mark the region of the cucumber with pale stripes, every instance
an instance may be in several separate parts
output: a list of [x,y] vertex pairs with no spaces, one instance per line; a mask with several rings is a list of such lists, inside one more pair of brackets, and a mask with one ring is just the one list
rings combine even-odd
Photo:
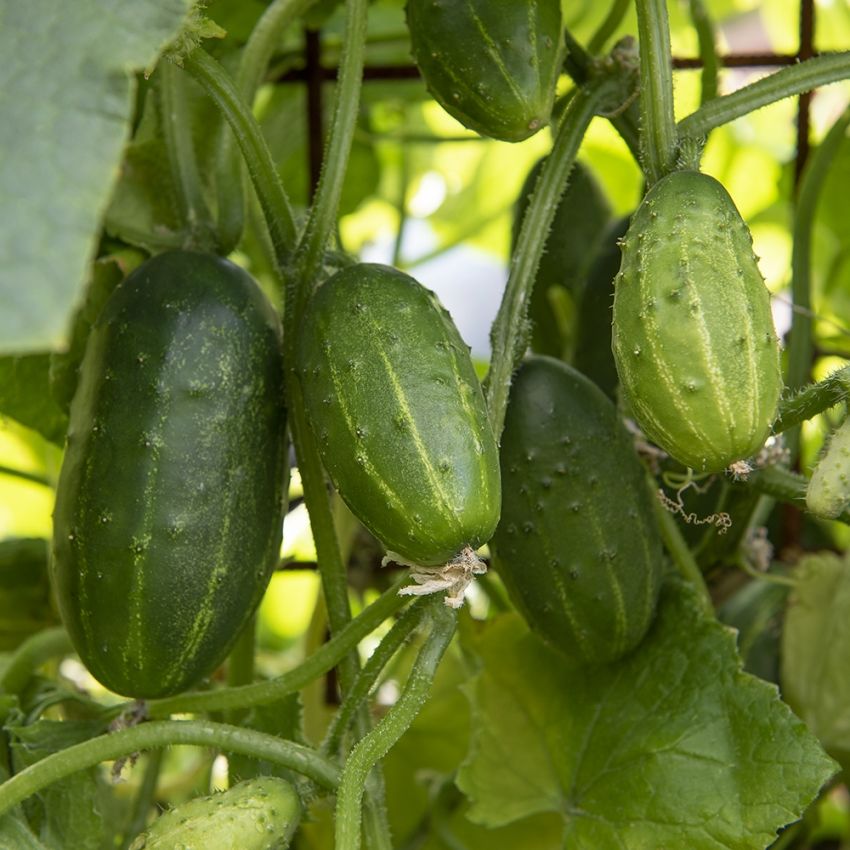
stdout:
[[498,571],[512,600],[534,631],[573,661],[589,664],[612,662],[638,645],[652,621],[659,590],[661,571],[661,544],[644,470],[613,404],[593,382],[571,367],[550,357],[535,356],[522,363],[512,385],[501,446],[501,466],[504,494],[501,518],[492,542]]
[[361,264],[340,271],[319,287],[305,314],[298,355],[298,368],[308,415],[326,469],[342,498],[366,527],[395,555],[414,565],[435,566],[450,562],[461,551],[487,542],[498,520],[500,501],[498,452],[468,348],[434,294],[404,273],[378,264]]
[[518,142],[534,134],[549,122],[563,53],[562,42],[561,3],[555,0],[408,0],[406,11],[413,55],[430,93],[444,109],[466,127],[483,135],[510,142]]
[[258,604],[278,555],[282,525],[285,459],[280,322],[255,281],[239,267],[214,256],[182,251],[162,254],[141,265],[114,291],[90,333],[70,414],[67,448],[57,491],[51,573],[63,621],[83,662],[101,684],[128,697],[151,698],[180,692],[211,672],[222,660]]
[[847,417],[831,436],[822,456],[813,470],[807,489],[806,506],[811,513],[824,518],[835,519],[850,506],[850,417]]
[[623,259],[615,284],[613,346],[620,382],[635,418],[645,434],[678,461],[698,472],[716,472],[759,451],[769,433],[782,389],[778,342],[772,319],[769,294],[753,254],[751,234],[724,187],[713,178],[695,171],[676,171],[653,185],[640,205],[622,243]]
[[226,791],[192,799],[161,814],[146,831],[135,839],[129,850],[283,850],[288,847],[299,822],[301,814],[301,801],[293,786],[285,780],[275,777],[263,777],[240,782]]

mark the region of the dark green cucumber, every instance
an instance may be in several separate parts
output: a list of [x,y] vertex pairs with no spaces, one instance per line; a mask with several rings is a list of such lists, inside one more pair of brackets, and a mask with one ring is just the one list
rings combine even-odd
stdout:
[[197,682],[221,662],[261,598],[279,551],[284,486],[284,423],[280,327],[277,315],[252,278],[238,267],[221,258],[190,252],[168,252],[146,262],[117,287],[91,331],[71,409],[67,448],[55,502],[52,574],[61,614],[78,654],[95,677],[110,689],[128,696],[150,698],[176,693]]
[[162,814],[145,833],[137,837],[129,850],[283,850],[287,848],[300,820],[301,804],[299,796],[289,782],[274,776],[242,781],[226,791],[209,796],[192,799]]
[[588,377],[614,401],[616,397],[618,378],[612,347],[612,309],[614,294],[614,280],[619,270],[621,257],[619,241],[626,233],[629,222],[628,217],[616,221],[606,229],[601,243],[587,274],[585,284],[578,299],[574,344],[571,362],[580,372]]
[[622,266],[615,285],[613,345],[621,386],[643,432],[675,459],[699,472],[715,472],[757,452],[765,442],[774,418],[782,386],[778,342],[771,315],[770,298],[753,253],[750,232],[724,187],[717,180],[693,170],[670,173],[651,188],[638,209],[623,241]]
[[445,110],[465,126],[483,135],[511,142],[520,141],[534,134],[549,122],[561,60],[562,28],[560,0],[407,0],[407,16],[413,54],[430,92]]
[[487,417],[483,396],[467,349],[449,316],[431,292],[405,274],[385,266],[364,263],[340,271],[318,288],[305,317],[298,361],[307,412],[328,473],[351,510],[392,553],[413,564],[428,566],[446,563],[466,547],[476,547],[489,539],[499,515],[500,485],[497,448]]
[[[588,272],[605,235],[612,214],[610,205],[601,187],[591,171],[580,162],[576,162],[572,169],[564,192],[560,199],[537,272],[529,308],[529,317],[532,322],[532,347],[535,352],[560,358],[564,357],[567,342],[552,303],[553,292],[565,292],[574,304],[581,298]],[[516,246],[522,221],[525,215],[546,158],[537,162],[528,175],[519,196],[516,206],[512,234],[512,244]],[[576,321],[578,331],[581,324]]]
[[522,364],[512,386],[500,451],[504,493],[501,519],[493,539],[497,567],[512,600],[534,631],[570,658],[585,663],[609,663],[638,645],[651,623],[659,590],[661,567],[661,545],[643,467],[634,451],[632,439],[618,418],[615,406],[594,384],[570,366],[548,357],[533,357]]

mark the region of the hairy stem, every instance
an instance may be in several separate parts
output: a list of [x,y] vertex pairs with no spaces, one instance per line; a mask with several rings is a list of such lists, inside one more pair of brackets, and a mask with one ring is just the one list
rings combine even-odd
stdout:
[[297,691],[338,664],[357,644],[406,603],[406,598],[399,596],[398,591],[408,580],[406,573],[390,588],[299,666],[275,679],[239,687],[221,689],[207,692],[189,693],[148,702],[148,715],[157,718],[167,717],[174,713],[203,712],[229,710],[274,703],[287,695]]
[[680,139],[698,139],[706,137],[711,130],[745,115],[771,103],[850,77],[850,51],[808,59],[775,72],[728,95],[718,97],[704,104],[693,113],[680,121],[678,126]]
[[705,0],[690,0],[689,5],[691,18],[698,37],[699,55],[702,63],[700,104],[704,104],[717,96],[718,86],[718,61],[716,45],[715,29],[706,4]]
[[359,850],[361,839],[361,799],[365,782],[373,766],[384,757],[409,727],[422,707],[430,691],[437,667],[454,633],[456,622],[456,612],[443,605],[440,599],[430,599],[429,606],[433,620],[432,630],[421,650],[398,700],[375,728],[355,746],[345,763],[338,791],[335,824],[335,850]]
[[290,203],[281,183],[267,144],[251,111],[240,95],[235,84],[220,64],[200,48],[184,60],[184,66],[204,89],[222,111],[241,150],[265,217],[274,248],[276,260],[280,267],[285,267],[296,240],[296,226]]
[[341,706],[332,720],[320,749],[323,754],[335,753],[340,741],[358,708],[368,696],[371,689],[385,667],[398,650],[411,636],[422,620],[427,600],[420,598],[401,616],[382,640],[358,675]]
[[837,404],[847,400],[850,395],[850,365],[838,370],[822,381],[809,385],[780,402],[778,415],[773,427],[773,433],[778,434],[784,432],[821,413]]
[[192,720],[188,721],[155,721],[99,736],[56,752],[30,766],[0,785],[0,815],[4,814],[27,797],[74,773],[94,766],[103,761],[125,757],[135,752],[178,744],[204,746],[266,760],[304,775],[325,789],[334,790],[339,782],[338,767],[311,748],[261,732],[209,721]]
[[677,131],[674,115],[671,48],[666,0],[637,0],[636,5],[638,18],[641,96],[641,146],[644,169],[650,186],[671,171],[675,165],[678,146]]
[[613,78],[597,77],[578,89],[566,109],[551,152],[544,165],[525,214],[511,262],[509,278],[491,333],[492,360],[487,380],[486,394],[491,425],[497,438],[501,434],[513,370],[525,352],[527,335],[527,309],[544,246],[561,196],[566,188],[568,176],[585,132],[599,106],[612,90]]

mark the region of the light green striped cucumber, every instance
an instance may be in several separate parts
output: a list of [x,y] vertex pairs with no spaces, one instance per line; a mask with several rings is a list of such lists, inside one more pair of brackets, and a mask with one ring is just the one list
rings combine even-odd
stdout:
[[570,659],[586,663],[605,663],[620,657],[638,645],[651,623],[658,594],[661,570],[661,546],[645,472],[635,452],[632,438],[620,421],[615,406],[596,385],[573,368],[552,358],[530,357],[514,377],[500,450],[504,491],[502,514],[493,542],[497,567],[511,598],[534,631]]
[[310,423],[316,435],[325,468],[350,509],[390,552],[413,565],[432,566],[447,563],[467,547],[475,548],[489,539],[499,517],[500,489],[498,454],[481,390],[467,348],[449,316],[432,293],[408,275],[378,264],[360,264],[340,271],[319,287],[305,315],[298,357],[298,368]]
[[301,813],[300,799],[290,783],[277,777],[264,777],[241,782],[224,792],[191,800],[168,811],[159,817],[147,831],[135,839],[129,850],[285,850],[298,826]]
[[823,455],[813,470],[806,493],[806,504],[809,511],[818,516],[831,519],[836,518],[850,506],[850,417],[847,417],[832,435]]
[[713,178],[695,171],[677,171],[661,179],[650,190],[636,212],[623,243],[622,267],[615,283],[613,347],[621,386],[642,431],[679,462],[700,472],[715,472],[758,451],[770,432],[782,386],[778,342],[772,319],[769,296],[753,253],[751,235],[725,188]]
[[113,292],[90,333],[70,414],[67,448],[57,491],[51,573],[62,618],[82,661],[99,681],[117,693],[139,698],[159,697],[185,690],[221,663],[261,598],[280,550],[285,456],[280,324],[275,312],[253,279],[237,266],[214,256],[182,251],[162,254],[141,265]]

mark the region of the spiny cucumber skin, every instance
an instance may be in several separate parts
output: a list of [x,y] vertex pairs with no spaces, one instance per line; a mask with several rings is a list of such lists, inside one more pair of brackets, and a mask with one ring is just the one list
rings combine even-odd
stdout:
[[632,440],[617,416],[616,408],[598,387],[570,366],[548,357],[531,357],[520,367],[512,387],[501,445],[501,463],[504,493],[501,519],[492,542],[497,568],[513,601],[533,630],[574,662],[592,664],[611,662],[629,652],[640,642],[651,623],[659,591],[662,550],[643,468],[635,453]]
[[846,418],[830,438],[826,450],[814,469],[807,488],[806,503],[808,510],[815,515],[829,519],[836,519],[850,504],[850,418]]
[[71,410],[67,449],[57,491],[51,573],[63,621],[82,660],[99,681],[116,693],[139,698],[160,697],[185,690],[219,665],[259,602],[279,553],[285,476],[283,392],[280,323],[273,309],[249,274],[223,259],[190,252],[168,252],[145,262],[116,289],[91,332]]
[[318,442],[323,463],[337,490],[356,516],[392,552],[417,565],[437,565],[449,562],[466,546],[476,547],[488,541],[498,520],[500,505],[499,454],[488,419],[483,396],[466,345],[434,294],[407,275],[386,266],[362,264],[342,270],[320,286],[307,309],[298,354],[298,368],[308,417]]
[[558,0],[407,0],[407,18],[414,58],[432,95],[446,111],[466,127],[486,136],[510,142],[522,141],[535,133],[549,122],[561,60],[561,8]]
[[713,178],[695,171],[677,171],[665,177],[652,187],[637,211],[622,245],[623,259],[615,286],[613,347],[621,386],[642,431],[675,459],[699,472],[716,472],[759,451],[767,437],[775,415],[782,385],[778,343],[772,320],[769,295],[753,253],[751,235],[724,187]]
[[193,799],[162,814],[145,833],[137,837],[130,850],[285,850],[298,826],[301,813],[300,799],[290,783],[277,777],[262,777],[244,781],[223,792],[210,796]]

